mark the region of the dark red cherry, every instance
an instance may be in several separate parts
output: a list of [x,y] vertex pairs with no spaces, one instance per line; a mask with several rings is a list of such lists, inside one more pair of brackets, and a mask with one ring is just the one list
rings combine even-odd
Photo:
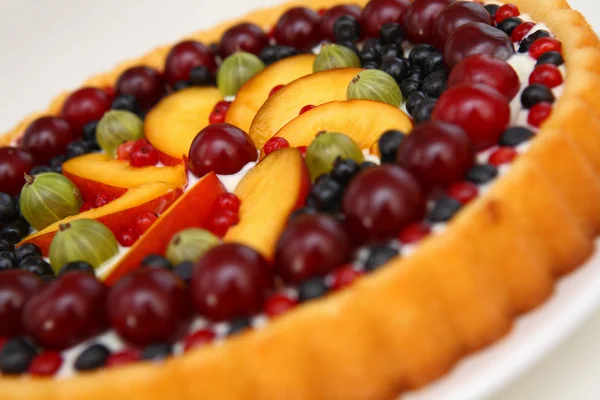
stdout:
[[197,311],[204,316],[215,321],[225,321],[238,317],[251,316],[260,311],[274,285],[274,280],[271,274],[271,267],[265,259],[254,250],[244,245],[233,243],[227,243],[213,248],[203,255],[195,266],[190,286],[194,305]]
[[352,180],[346,190],[342,204],[348,227],[351,233],[357,240],[372,239],[387,239],[397,234],[403,226],[423,216],[425,209],[425,198],[417,181],[413,176],[400,166],[389,164],[373,167],[362,172]]
[[437,18],[434,24],[433,36],[434,40],[433,44],[439,49],[443,50],[445,42],[452,33],[459,27],[471,22],[477,22],[487,24],[491,26],[494,22],[490,14],[482,5],[472,2],[457,1],[444,8]]
[[370,37],[379,37],[380,30],[383,25],[390,22],[402,23],[404,13],[410,5],[410,0],[370,0],[364,8],[362,13],[363,27],[366,35]]
[[30,296],[38,290],[42,286],[43,282],[40,277],[26,270],[14,269],[10,269],[0,273],[0,337],[13,337],[24,333],[22,322],[22,312],[25,305]]
[[111,107],[112,99],[104,90],[92,87],[84,87],[70,94],[64,102],[60,115],[68,121],[75,132],[80,132],[88,122],[100,120],[104,114]]
[[194,139],[191,145],[188,157],[188,164],[190,169],[196,176],[200,177],[210,172],[226,175],[233,174],[241,170],[243,166],[250,162],[256,161],[258,156],[257,151],[251,139],[248,134],[235,126],[227,123],[208,125],[198,133]]
[[460,126],[468,135],[477,151],[485,149],[497,143],[501,135],[507,127],[510,120],[510,108],[508,100],[501,93],[490,87],[480,84],[459,84],[448,90],[439,98],[432,114],[432,120],[443,121]]
[[47,348],[60,350],[74,345],[102,331],[106,326],[106,313],[105,309],[106,293],[106,287],[91,274],[83,271],[73,271],[48,283],[31,296],[23,311],[23,323],[26,331],[36,339],[39,343]]
[[36,164],[35,164],[33,155],[27,151],[13,147],[0,147],[0,192],[4,192],[10,195],[15,196],[19,194],[22,187],[25,183],[24,175],[30,171]]
[[506,60],[512,56],[515,52],[511,39],[502,31],[484,23],[478,22],[472,22],[461,26],[454,31],[447,40],[444,47],[444,61],[452,68],[468,56],[475,54],[485,54]]
[[183,41],[175,45],[170,51],[166,58],[164,72],[167,82],[172,85],[180,81],[188,81],[190,76],[190,71],[194,68],[200,66],[204,66],[214,73],[217,67],[214,56],[210,51],[207,46],[199,42],[188,40],[190,41]]
[[276,248],[275,259],[275,267],[285,283],[298,284],[305,280],[319,276],[323,276],[349,261],[352,248],[350,239],[342,223],[332,217],[325,214],[306,214],[293,219],[287,226],[280,238]]
[[448,78],[448,89],[459,84],[483,84],[492,87],[504,95],[509,101],[519,92],[521,85],[519,78],[512,66],[505,61],[485,54],[472,55],[464,59],[453,68]]
[[20,146],[31,153],[38,164],[45,164],[52,158],[66,152],[67,145],[78,137],[79,133],[74,132],[67,120],[59,117],[51,116],[44,116],[35,120],[28,126],[20,140]]
[[341,17],[346,15],[354,17],[361,24],[361,9],[357,5],[351,4],[341,4],[332,7],[325,12],[322,16],[320,27],[322,35],[325,40],[334,41],[333,30],[333,26],[336,20]]
[[310,49],[319,43],[322,38],[320,27],[321,18],[318,13],[308,8],[302,7],[294,7],[287,10],[279,19],[274,28],[273,34],[277,44],[287,46],[292,46],[302,51]]
[[456,0],[415,0],[406,11],[403,19],[407,38],[412,42],[416,44],[427,43],[433,43],[433,38],[434,26],[436,18],[443,9],[449,4],[453,3]]
[[121,74],[116,83],[117,94],[129,94],[135,97],[137,105],[144,111],[149,109],[157,103],[166,93],[166,87],[160,73],[155,69],[145,66],[136,66],[126,70]]
[[110,290],[106,301],[109,320],[113,328],[126,340],[139,346],[146,346],[153,343],[162,342],[167,342],[177,339],[185,330],[191,314],[190,298],[183,282],[172,272],[164,268],[140,268],[120,279]]
[[397,152],[397,162],[415,176],[426,191],[440,187],[446,187],[453,183],[462,179],[467,170],[474,165],[475,157],[475,152],[467,134],[458,126],[438,121],[429,121],[418,125],[412,130],[411,134],[406,136],[399,145]]
[[240,23],[228,29],[223,35],[220,42],[219,49],[220,54],[223,59],[237,51],[243,51],[258,55],[263,48],[267,45],[269,41],[268,37],[260,27],[251,23]]

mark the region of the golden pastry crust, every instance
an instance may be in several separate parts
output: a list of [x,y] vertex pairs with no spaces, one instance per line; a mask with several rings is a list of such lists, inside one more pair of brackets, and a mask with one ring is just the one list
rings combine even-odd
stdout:
[[[348,289],[299,307],[262,328],[159,364],[143,363],[122,368],[80,375],[72,379],[58,381],[47,379],[0,379],[0,399],[127,399],[241,399],[384,399],[421,386],[443,375],[463,356],[490,344],[508,332],[515,316],[541,304],[551,294],[556,279],[580,265],[593,252],[593,239],[600,230],[600,141],[600,43],[585,20],[563,0],[514,0],[521,10],[546,23],[562,42],[568,72],[564,94],[527,152],[516,160],[508,173],[454,218],[444,233],[427,238],[409,258],[392,260],[386,267],[366,277]],[[110,72],[90,79],[85,84],[100,86],[112,84],[121,71],[134,64],[161,66],[169,47],[164,46],[138,59],[123,63]],[[284,10],[297,2],[255,12],[243,17],[268,28]],[[232,21],[191,36],[204,41],[216,40]],[[316,9],[342,2],[338,0],[309,0],[302,3]],[[54,100],[46,113],[56,113],[66,95],[62,94]],[[23,121],[8,134],[14,138],[36,114]]]

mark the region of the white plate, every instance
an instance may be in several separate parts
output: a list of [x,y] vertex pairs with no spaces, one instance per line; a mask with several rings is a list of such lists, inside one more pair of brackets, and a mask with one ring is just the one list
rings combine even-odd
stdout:
[[[54,95],[63,90],[75,87],[91,74],[107,70],[120,61],[140,54],[158,45],[172,41],[188,33],[265,5],[278,4],[278,0],[222,0],[217,2],[204,0],[115,0],[93,1],[69,0],[24,0],[18,1],[0,0],[0,132],[12,127],[18,119],[35,110],[43,109]],[[501,342],[464,360],[446,377],[418,392],[406,395],[406,399],[472,399],[491,395],[507,385],[569,336],[584,321],[600,302],[600,254],[583,267],[561,281],[554,296],[539,309],[519,319],[511,333]],[[600,13],[596,13],[598,5],[594,0],[570,0],[571,4],[589,16],[591,24],[600,28]],[[595,381],[592,373],[587,383],[593,385]],[[545,384],[550,387],[561,383],[549,381]],[[527,398],[533,398],[536,394],[531,392]]]

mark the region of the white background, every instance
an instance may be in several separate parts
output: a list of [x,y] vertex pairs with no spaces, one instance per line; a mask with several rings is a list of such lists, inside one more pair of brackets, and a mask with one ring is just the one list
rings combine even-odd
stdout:
[[[91,74],[107,70],[121,60],[132,57],[163,43],[168,43],[187,33],[210,26],[217,21],[235,16],[262,5],[277,4],[278,0],[223,0],[208,2],[204,0],[29,0],[0,0],[0,132],[7,130],[20,118],[35,110],[43,109],[53,95],[64,89],[73,88]],[[600,399],[600,309],[574,334],[530,370],[500,392],[492,399]],[[600,6],[596,0],[569,0],[572,6],[585,14],[600,33]]]

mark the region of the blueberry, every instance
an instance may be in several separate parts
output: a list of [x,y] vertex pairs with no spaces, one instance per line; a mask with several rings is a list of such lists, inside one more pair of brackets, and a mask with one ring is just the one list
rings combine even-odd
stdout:
[[423,69],[426,76],[434,72],[444,69],[444,62],[442,54],[438,52],[433,52],[428,55],[423,64]]
[[129,111],[135,113],[139,110],[136,99],[133,95],[123,93],[116,96],[111,105],[111,109],[116,110],[120,110]]
[[397,150],[400,144],[404,138],[405,134],[399,131],[395,130],[388,130],[381,135],[378,141],[378,145],[382,164],[383,163],[395,163]]
[[408,73],[407,78],[413,78],[420,82],[421,81],[424,79],[425,75],[422,69],[421,68],[413,67],[411,65],[411,68]]
[[152,268],[160,268],[171,269],[172,265],[166,258],[160,255],[156,254],[147,254],[143,259],[141,263],[142,266]]
[[363,64],[362,67],[365,69],[379,69],[379,64],[373,61],[371,61]]
[[40,248],[36,245],[32,243],[26,243],[16,248],[15,253],[17,260],[22,260],[27,257],[30,256],[42,256],[42,253]]
[[93,267],[88,263],[84,261],[73,261],[63,265],[59,272],[59,276],[61,276],[69,272],[74,271],[82,271],[90,273],[95,275],[95,271]]
[[534,133],[530,129],[523,127],[511,127],[504,132],[501,136],[499,142],[500,146],[506,146],[515,147],[529,140],[534,137]]
[[431,119],[431,115],[436,104],[436,100],[434,99],[427,98],[418,103],[415,107],[412,115],[415,123],[420,123],[428,121]]
[[14,244],[18,243],[22,238],[28,235],[29,231],[29,224],[25,221],[21,219],[17,219],[12,222],[3,225],[0,229],[0,237]]
[[18,205],[15,201],[10,195],[6,193],[0,192],[0,222],[4,223],[13,221],[18,215]]
[[302,215],[310,215],[318,213],[316,209],[312,207],[307,206],[298,209],[291,213],[289,220],[291,220]]
[[6,250],[2,251],[0,251],[0,272],[5,270],[12,269],[17,267],[17,263],[16,258],[13,252]]
[[524,53],[528,52],[531,45],[538,39],[544,37],[550,37],[550,35],[548,31],[542,30],[538,30],[531,34],[526,37],[522,40],[518,50],[519,53]]
[[379,40],[375,38],[370,38],[365,41],[362,48],[364,51],[364,49],[373,47],[374,48],[379,52],[381,52],[382,46]]
[[400,87],[403,97],[406,98],[413,92],[420,89],[420,82],[416,79],[411,77],[404,80],[400,83]]
[[25,270],[29,271],[39,276],[50,275],[55,275],[49,263],[44,260],[41,256],[35,255],[31,255],[26,257],[19,262],[19,268]]
[[395,45],[402,42],[404,35],[403,29],[401,25],[397,23],[392,22],[388,22],[383,25],[380,30],[380,41],[382,45],[391,44]]
[[403,54],[402,49],[398,46],[391,44],[386,45],[382,46],[381,53],[382,59],[384,60],[387,58],[402,58]]
[[337,43],[341,46],[342,46],[346,47],[350,49],[360,58],[360,51],[357,47],[355,43],[350,41],[345,41]]
[[333,167],[331,171],[331,178],[338,182],[343,186],[347,185],[352,178],[360,171],[360,167],[357,162],[352,159],[341,159],[339,156],[335,161]]
[[451,197],[443,196],[437,200],[432,210],[429,212],[428,219],[431,223],[440,223],[449,221],[460,208],[461,208],[462,204],[457,200]]
[[564,60],[561,54],[561,53],[554,51],[549,51],[551,52],[546,52],[540,55],[540,56],[537,61],[536,65],[548,64],[552,64],[558,66],[562,65],[564,64]]
[[409,67],[406,61],[399,58],[395,57],[393,58],[388,58],[384,59],[380,65],[379,69],[388,74],[394,78],[398,84],[404,79],[408,76]]
[[251,322],[249,318],[245,317],[239,317],[241,318],[236,318],[232,320],[229,327],[227,332],[227,336],[232,336],[252,328],[251,323]]
[[203,66],[198,66],[193,68],[190,72],[189,79],[191,84],[197,86],[209,86],[214,84],[214,76],[207,67]]
[[509,36],[512,34],[513,30],[523,22],[520,18],[516,17],[510,17],[505,19],[497,25],[497,28],[501,30],[507,34]]
[[377,164],[373,162],[369,161],[363,161],[360,165],[361,169],[368,169],[370,168],[377,167]]
[[375,270],[384,264],[391,259],[399,255],[399,250],[388,245],[384,244],[377,244],[369,246],[369,254],[365,262],[365,270],[370,272]]
[[493,4],[488,4],[490,5],[485,5],[484,7],[488,12],[491,16],[493,19],[495,16],[497,11],[500,7],[499,5]]
[[346,41],[356,41],[360,36],[360,25],[357,20],[353,17],[349,15],[343,15],[336,20],[333,25],[333,34],[335,42],[338,43]]
[[498,172],[496,168],[492,165],[486,164],[481,165],[477,165],[468,170],[466,174],[466,179],[469,181],[478,185],[482,185],[487,183],[493,180],[497,176]]
[[343,187],[336,181],[326,174],[319,177],[314,184],[309,195],[309,199],[314,203],[315,208],[321,211],[330,212],[336,212],[340,210],[341,206],[341,202],[343,195]]
[[66,160],[67,159],[65,155],[59,155],[54,157],[50,160],[49,165],[53,172],[60,173],[62,173],[62,165]]
[[177,92],[178,91],[188,88],[192,86],[191,82],[182,80],[181,81],[175,82],[172,86],[173,91]]
[[83,136],[82,134],[83,139],[88,140],[96,140],[96,130],[98,125],[98,121],[91,121],[84,125],[83,130]]
[[430,74],[426,77],[421,85],[421,89],[423,93],[429,97],[438,98],[446,90],[447,84],[447,79],[446,74],[442,71],[437,71]]
[[143,349],[142,354],[142,360],[149,360],[156,361],[165,359],[169,357],[172,353],[172,346],[168,343],[158,343],[147,346]]
[[14,251],[14,244],[13,244],[8,241],[4,239],[0,239],[0,251],[10,251],[10,252]]
[[539,103],[544,102],[552,103],[556,100],[551,90],[547,87],[541,84],[531,84],[524,89],[521,95],[521,102],[524,108],[529,109],[535,105]]
[[67,157],[72,158],[86,154],[93,151],[95,148],[95,142],[89,142],[81,139],[72,142],[68,144],[67,149]]
[[104,366],[107,360],[110,355],[109,349],[105,346],[101,344],[96,343],[88,347],[83,351],[79,355],[75,360],[74,364],[74,368],[79,371],[90,371],[98,369]]
[[431,53],[435,52],[434,48],[430,45],[426,44],[420,44],[413,47],[409,54],[409,58],[411,66],[421,68],[425,68],[425,62]]
[[423,100],[428,98],[427,97],[422,91],[418,90],[416,90],[411,93],[408,97],[406,103],[406,108],[409,114],[412,115],[415,107]]
[[173,271],[175,275],[179,277],[184,282],[188,283],[191,281],[193,269],[194,269],[194,263],[187,261],[185,261],[180,263],[175,266]]
[[259,56],[264,63],[268,65],[280,60],[297,54],[297,50],[293,47],[289,46],[270,45],[265,47],[260,51]]
[[25,373],[29,367],[30,363],[37,354],[36,348],[23,337],[14,337],[5,344],[0,352],[0,373],[7,375],[17,375]]
[[212,55],[216,57],[219,56],[219,47],[218,43],[214,42],[211,42],[208,46],[208,48]]
[[364,47],[362,48],[360,57],[362,61],[363,64],[370,62],[374,62],[378,64],[379,64],[381,60],[381,55],[380,50],[373,46],[371,47]]
[[52,168],[50,166],[44,165],[34,166],[30,171],[29,174],[34,176],[43,173],[52,172]]
[[301,283],[298,287],[298,300],[301,302],[307,301],[319,298],[323,296],[327,293],[328,289],[327,285],[322,277],[317,277],[305,281]]

